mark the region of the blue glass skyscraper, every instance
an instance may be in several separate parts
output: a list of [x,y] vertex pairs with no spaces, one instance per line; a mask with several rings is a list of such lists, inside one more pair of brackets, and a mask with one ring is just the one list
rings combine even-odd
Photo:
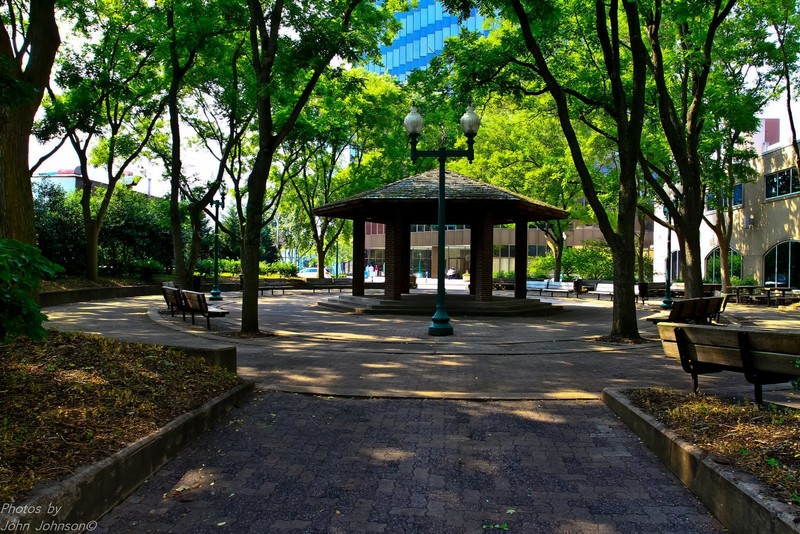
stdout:
[[474,10],[469,18],[459,25],[457,17],[446,12],[441,3],[433,0],[419,0],[419,6],[411,11],[395,14],[402,27],[391,45],[381,47],[382,65],[368,64],[365,69],[371,72],[390,75],[403,82],[412,70],[426,67],[432,58],[441,53],[446,38],[458,35],[462,27],[475,31],[489,32],[483,29],[485,18]]

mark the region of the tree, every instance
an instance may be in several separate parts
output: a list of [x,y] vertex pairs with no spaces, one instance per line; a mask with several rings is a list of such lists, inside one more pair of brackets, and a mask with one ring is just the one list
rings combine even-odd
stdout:
[[[87,39],[79,50],[64,55],[57,77],[60,86],[67,88],[62,96],[51,94],[47,117],[39,129],[40,138],[63,136],[68,138],[79,159],[83,182],[81,202],[87,246],[86,277],[92,281],[98,278],[98,249],[99,237],[116,185],[124,177],[130,164],[137,159],[148,142],[165,106],[160,76],[153,58],[154,46],[146,34],[129,31],[153,15],[152,9],[137,0],[127,0],[123,9],[115,2],[97,2],[94,11],[87,11],[75,29]],[[95,205],[92,201],[92,186],[89,163],[105,168],[107,184],[101,201]]]
[[[300,156],[293,161],[298,170],[289,181],[291,189],[285,198],[282,212],[296,217],[315,252],[317,265],[326,265],[326,257],[347,226],[346,220],[315,216],[315,209],[328,203],[401,178],[390,169],[402,169],[401,163],[408,158],[404,152],[386,148],[404,146],[405,136],[401,123],[395,119],[403,113],[406,101],[400,89],[393,80],[355,69],[328,77],[322,77],[293,134],[286,144],[297,148]],[[321,268],[318,273],[321,279],[325,273]],[[383,111],[379,114],[375,113],[376,108]]]
[[250,45],[252,66],[257,86],[255,105],[257,111],[258,145],[253,165],[247,180],[246,226],[243,233],[242,262],[244,281],[242,308],[242,332],[258,332],[258,248],[262,225],[266,223],[264,207],[270,172],[279,148],[292,131],[323,73],[330,70],[333,59],[354,63],[370,53],[375,58],[378,43],[388,36],[388,29],[396,23],[392,15],[397,4],[390,2],[378,4],[361,0],[287,3],[281,0],[264,5],[260,0],[248,0],[250,15]]
[[[499,12],[503,25],[487,40],[476,40],[460,57],[458,63],[463,79],[471,84],[499,82],[525,96],[549,94],[588,204],[596,215],[598,225],[613,253],[615,290],[611,335],[632,338],[639,338],[634,289],[634,231],[637,197],[636,176],[645,111],[648,50],[643,39],[637,2],[623,0],[587,2],[579,0],[530,5],[522,0],[484,0],[476,3],[487,13]],[[582,123],[615,145],[614,168],[601,167],[606,178],[613,177],[619,187],[613,213],[607,209],[596,189],[594,169],[598,163],[582,143],[575,125]],[[445,2],[463,14],[472,2]]]
[[37,239],[36,243],[43,255],[52,261],[63,266],[67,274],[75,276],[85,274],[86,247],[81,210],[78,198],[75,194],[69,194],[60,186],[48,180],[33,184],[34,194],[34,209]]
[[[535,226],[542,231],[554,259],[553,277],[560,281],[562,258],[565,246],[565,235],[576,221],[589,222],[593,215],[584,207],[581,185],[564,139],[559,133],[559,127],[546,98],[542,96],[537,98],[526,98],[519,107],[507,99],[495,98],[489,112],[484,114],[480,134],[476,139],[475,151],[481,155],[471,164],[461,161],[454,162],[451,166],[457,172],[507,189],[568,211],[570,216],[565,219],[537,222]],[[586,136],[592,133],[584,131],[581,135]]]
[[0,12],[0,116],[0,236],[31,244],[35,242],[33,203],[30,179],[28,144],[35,116],[43,97],[60,43],[60,37],[55,16],[55,0],[8,0]]
[[765,3],[763,7],[768,10],[766,17],[772,28],[777,44],[778,59],[777,68],[781,75],[785,97],[788,121],[790,126],[792,147],[795,157],[795,165],[800,173],[800,146],[798,139],[797,126],[795,122],[792,104],[797,93],[798,81],[798,62],[800,62],[800,33],[797,28],[800,24],[800,11],[796,0],[786,0],[780,4]]
[[[241,31],[246,27],[247,12],[236,2],[177,2],[169,0],[164,4],[166,53],[161,52],[169,80],[167,99],[170,134],[168,149],[159,151],[170,176],[170,220],[177,279],[182,286],[189,287],[199,249],[201,215],[222,186],[225,164],[237,138],[235,134],[249,123],[249,119],[243,120],[236,112],[239,107],[235,105],[239,98],[238,63],[242,55]],[[235,92],[229,114],[229,137],[223,146],[216,178],[207,188],[199,190],[190,188],[183,173],[181,123],[181,115],[190,112],[182,103],[187,78],[199,59],[206,62],[199,75],[189,79],[189,83],[196,87],[208,82],[220,76],[220,84],[228,80]],[[181,216],[180,197],[182,192],[188,203],[191,228],[189,250],[187,257]]]

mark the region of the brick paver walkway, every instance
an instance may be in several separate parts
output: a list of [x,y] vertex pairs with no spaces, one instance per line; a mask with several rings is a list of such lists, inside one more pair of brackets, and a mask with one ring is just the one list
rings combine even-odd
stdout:
[[[720,525],[611,412],[598,398],[604,387],[670,386],[688,389],[689,380],[677,364],[664,357],[659,344],[613,345],[596,341],[610,329],[610,303],[585,299],[555,299],[569,311],[554,317],[507,320],[453,318],[456,336],[435,339],[426,334],[427,318],[342,315],[317,309],[314,303],[325,295],[291,294],[260,299],[260,324],[277,336],[245,341],[219,335],[238,328],[238,296],[228,293],[223,304],[232,311],[228,320],[214,320],[214,333],[159,314],[160,297],[142,297],[104,304],[80,303],[46,310],[58,328],[94,331],[132,341],[238,345],[240,374],[258,381],[260,393],[188,448],[100,522],[97,532],[232,532],[421,533],[509,531],[527,533],[675,532],[722,532]],[[798,326],[795,317],[775,313],[753,314],[742,308],[740,321],[777,328]],[[750,391],[740,375],[703,377],[706,390],[733,383]],[[642,332],[653,338],[655,329],[642,321]]]
[[491,531],[529,533],[621,532],[635,534],[647,532],[700,533],[723,532],[707,512],[600,401],[555,401],[477,402],[448,400],[350,399],[262,392],[165,467],[129,499],[104,518],[95,532],[283,533],[288,532],[329,533],[475,533]]

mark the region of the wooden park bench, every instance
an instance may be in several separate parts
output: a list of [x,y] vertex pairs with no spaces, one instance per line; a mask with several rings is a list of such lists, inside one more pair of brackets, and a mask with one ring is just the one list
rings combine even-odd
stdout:
[[540,295],[542,295],[542,291],[548,288],[547,287],[548,281],[544,280],[538,281],[540,280],[532,281],[530,280],[526,282],[526,289],[530,292],[536,291]]
[[184,322],[186,319],[186,313],[187,309],[182,296],[181,291],[179,288],[169,285],[162,285],[162,293],[171,314],[174,318],[176,310],[182,312]]
[[656,324],[664,322],[696,324],[711,324],[713,321],[718,323],[723,309],[726,303],[726,296],[721,296],[717,297],[705,297],[686,299],[677,299],[672,301],[672,307],[669,312],[647,317],[644,319]]
[[283,279],[267,278],[259,285],[258,289],[261,295],[264,296],[265,292],[269,290],[273,296],[276,290],[280,290],[284,294],[286,289],[295,289],[295,287],[289,280]]
[[337,289],[341,292],[345,289],[352,289],[352,279],[343,278],[325,279],[315,279],[311,278],[306,280],[307,287],[311,289],[314,292],[319,289],[326,289],[330,293],[333,289]]
[[800,334],[752,329],[721,328],[707,325],[692,325],[664,322],[657,325],[665,355],[678,358],[684,370],[692,376],[692,392],[698,393],[698,375],[728,371],[743,373],[747,381],[754,384],[755,403],[762,404],[763,398],[762,385],[788,382],[800,376]]
[[215,317],[224,317],[228,315],[229,311],[218,308],[209,307],[206,300],[205,293],[190,291],[182,291],[181,294],[183,295],[186,309],[192,316],[192,324],[195,325],[195,314],[199,314],[207,319],[207,327],[210,331],[210,318]]
[[550,292],[550,296],[555,296],[556,293],[569,295],[575,292],[575,287],[574,282],[557,282],[551,280],[547,282],[546,288],[541,291]]
[[614,283],[598,283],[593,291],[588,291],[588,294],[592,294],[597,295],[597,299],[599,300],[601,296],[609,296],[611,300],[613,300],[614,290]]

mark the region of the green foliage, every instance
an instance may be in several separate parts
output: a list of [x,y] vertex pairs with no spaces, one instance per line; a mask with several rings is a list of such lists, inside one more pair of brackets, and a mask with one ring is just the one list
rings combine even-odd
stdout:
[[528,279],[546,279],[550,277],[554,270],[554,257],[549,254],[544,256],[529,257],[528,259],[527,272]]
[[152,280],[155,275],[163,273],[165,269],[164,265],[155,259],[147,258],[148,259],[134,260],[129,267],[130,272],[138,275],[145,280]]
[[562,269],[567,276],[596,280],[610,280],[614,278],[612,253],[609,247],[603,243],[597,242],[587,242],[581,247],[570,247],[565,250],[562,260]]
[[261,262],[260,267],[263,263],[263,269],[261,274],[272,275],[276,275],[282,277],[292,277],[297,276],[298,270],[297,265],[291,262],[274,262],[266,265],[265,262]]
[[106,221],[100,233],[99,246],[99,263],[112,273],[124,273],[137,274],[142,261],[153,260],[163,266],[172,264],[173,256],[171,235],[169,225],[169,204],[165,199],[152,198],[126,188],[117,188],[109,205]]
[[213,275],[214,269],[214,264],[212,259],[199,259],[195,267],[195,274],[204,277],[209,277]]
[[737,276],[731,276],[731,286],[753,286],[758,285],[758,281],[753,277],[747,277],[741,278]]
[[65,273],[69,275],[84,275],[86,266],[86,242],[80,205],[76,194],[69,194],[59,185],[47,179],[32,184],[34,195],[34,213],[37,237],[37,245],[44,256],[65,267]]
[[40,311],[40,307],[36,302],[34,295],[38,289],[39,283],[43,278],[51,277],[63,271],[62,267],[46,259],[35,247],[12,240],[0,240],[0,340],[4,341],[9,338],[22,335],[35,339],[46,338],[46,332],[41,324],[48,319]]
[[219,261],[219,268],[221,272],[236,274],[239,274],[241,271],[241,261],[237,259],[234,260],[225,258],[221,258]]
[[515,275],[515,271],[496,271],[498,272],[493,272],[493,278],[498,279],[514,279]]

